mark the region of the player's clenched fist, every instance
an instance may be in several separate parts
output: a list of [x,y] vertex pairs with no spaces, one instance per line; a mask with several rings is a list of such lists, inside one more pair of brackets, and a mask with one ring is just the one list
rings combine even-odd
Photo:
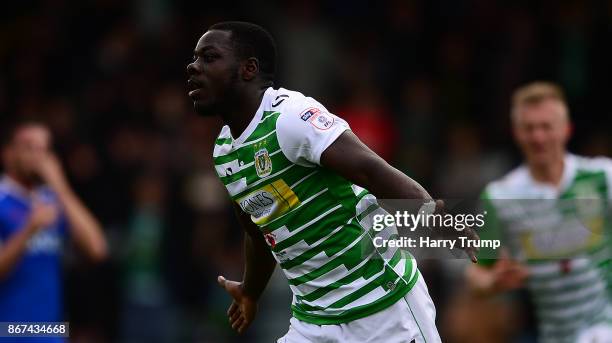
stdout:
[[29,227],[36,231],[49,226],[56,220],[57,216],[57,210],[54,206],[47,204],[34,204],[28,223]]
[[225,279],[223,276],[218,276],[218,284],[227,291],[233,299],[233,301],[227,312],[230,324],[232,328],[242,335],[254,319],[257,311],[257,302],[247,295],[244,290],[242,283]]

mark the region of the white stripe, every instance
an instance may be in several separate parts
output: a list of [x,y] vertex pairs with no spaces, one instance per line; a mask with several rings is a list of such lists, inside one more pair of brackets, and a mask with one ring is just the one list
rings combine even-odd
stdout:
[[597,310],[599,306],[596,305],[605,305],[605,296],[602,300],[602,297],[594,297],[588,301],[579,305],[574,306],[566,308],[558,309],[553,309],[539,312],[540,316],[546,316],[546,320],[563,319],[567,319],[572,318],[578,315],[585,314],[592,312]]
[[354,184],[352,184],[351,187],[353,191],[355,196],[359,195],[361,192],[365,190],[365,188],[359,186]]
[[595,284],[595,285],[573,291],[562,293],[549,293],[542,296],[536,297],[535,302],[539,304],[544,304],[548,305],[558,303],[563,304],[563,303],[579,299],[584,297],[587,295],[594,295],[601,292],[601,291],[605,290],[605,285],[602,281]]
[[216,145],[214,146],[213,157],[215,158],[223,156],[228,154],[232,152],[232,150],[233,146],[230,144],[225,144],[223,145]]
[[[395,281],[396,283],[400,280],[408,284],[410,280],[410,276],[407,281],[404,278],[404,274],[406,273],[406,269],[408,265],[406,261],[406,256],[404,255],[402,250],[400,250],[400,259],[398,262],[395,266],[391,266],[388,262],[391,262],[389,261],[385,261],[385,265],[390,267],[398,276],[398,277]],[[410,275],[415,271],[411,270]]]
[[[349,310],[357,306],[364,305],[371,303],[385,296],[387,293],[382,287],[378,286],[373,290],[349,304],[342,308],[331,308],[327,307],[324,311],[316,310],[318,311],[309,311],[309,314],[318,315],[340,315]],[[353,293],[359,289],[352,289]]]
[[268,137],[276,132],[276,129],[273,130],[264,136],[252,141],[246,142],[239,145],[236,149],[242,148],[242,147],[246,146],[251,145],[260,141]]
[[307,175],[290,186],[292,189],[311,176],[315,174],[318,170],[316,170],[311,173]]
[[226,185],[226,187],[231,197],[241,193],[242,192],[247,188],[246,178],[242,177],[244,178],[242,178],[231,183]]
[[340,204],[328,210],[322,214],[315,218],[293,231],[289,231],[286,226],[282,226],[278,229],[273,231],[277,238],[276,243],[278,244],[300,232],[311,225],[315,223],[330,213],[343,206]]
[[379,204],[377,202],[377,201],[376,197],[371,194],[367,194],[359,200],[356,206],[356,215],[359,215],[369,208],[370,206]]
[[217,138],[221,139],[228,138],[233,138],[231,135],[231,131],[228,125],[224,125],[222,128],[220,133]]
[[364,305],[369,304],[384,297],[390,291],[385,291],[385,289],[380,286],[378,286],[368,293],[356,299],[352,302],[339,309],[342,310],[348,310],[352,308]]
[[582,283],[586,281],[591,280],[594,282],[599,280],[599,274],[596,270],[592,269],[585,272],[575,275],[567,277],[557,278],[550,280],[545,281],[541,280],[533,279],[528,282],[530,288],[537,290],[554,291],[560,288],[570,286],[570,285]]
[[[374,217],[378,215],[381,216],[387,215],[389,213],[380,207],[377,208],[364,217],[359,221],[360,225],[366,230],[369,230],[373,228],[375,223],[374,222]],[[392,228],[396,231],[397,231],[395,225],[391,226],[385,226],[384,223],[378,222],[378,224],[382,224],[385,228],[381,230],[378,232],[386,230],[388,228]],[[362,211],[362,212],[357,215],[361,215],[364,211]],[[380,217],[378,218],[382,218],[384,217]]]
[[[365,286],[383,274],[386,270],[382,269],[381,271],[367,279],[360,277],[349,284],[340,287],[331,291],[312,302],[302,300],[302,302],[308,305],[327,307],[341,299],[353,293],[357,290]],[[325,284],[324,282],[321,287],[313,287],[314,292],[315,291],[333,283],[334,281],[327,282],[327,279]],[[362,262],[355,268],[351,269],[351,271],[357,270],[357,269],[362,267],[370,260],[368,259]],[[344,277],[351,274],[351,272],[338,273],[340,277],[336,278],[339,280]],[[297,287],[300,288],[301,285]],[[305,294],[312,293],[309,292]]]
[[230,175],[240,172],[242,168],[239,166],[239,162],[238,159],[237,159],[221,164],[215,165],[215,169],[219,177],[224,177],[228,176],[228,172],[228,168],[231,168],[232,173]]
[[565,322],[564,323],[562,328],[560,328],[558,323],[551,322],[546,320],[539,325],[539,329],[545,334],[548,333],[548,334],[555,333],[560,331],[565,332],[572,330],[584,325],[594,319],[600,320],[604,320],[609,321],[612,317],[612,308],[609,304],[604,310],[592,316],[585,317],[583,318]]

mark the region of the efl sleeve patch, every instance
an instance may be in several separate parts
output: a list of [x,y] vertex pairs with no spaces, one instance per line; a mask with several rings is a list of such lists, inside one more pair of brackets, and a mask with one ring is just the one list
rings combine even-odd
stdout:
[[308,122],[316,128],[320,130],[326,130],[330,128],[334,123],[334,117],[326,112],[314,107],[312,107],[307,109],[300,114],[300,118],[304,121]]

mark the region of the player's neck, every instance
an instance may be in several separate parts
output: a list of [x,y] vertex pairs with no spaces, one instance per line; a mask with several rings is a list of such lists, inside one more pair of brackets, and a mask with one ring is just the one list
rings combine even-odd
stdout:
[[264,94],[267,87],[254,90],[246,90],[239,95],[240,100],[235,103],[228,111],[221,115],[221,117],[224,123],[229,126],[231,131],[234,136],[240,135],[248,126],[260,105]]
[[34,189],[36,185],[32,182],[30,182],[25,178],[19,176],[18,173],[10,172],[12,171],[7,170],[5,174],[11,181],[14,184],[25,193],[29,193]]
[[533,164],[529,165],[529,169],[530,173],[534,180],[540,183],[550,184],[556,187],[560,185],[563,175],[565,164],[564,160],[565,159],[561,158],[551,163],[539,165]]

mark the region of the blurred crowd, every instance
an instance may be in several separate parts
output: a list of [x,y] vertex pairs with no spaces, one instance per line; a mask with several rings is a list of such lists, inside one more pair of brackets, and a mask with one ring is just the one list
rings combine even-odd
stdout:
[[[437,197],[458,199],[477,196],[485,184],[519,163],[510,132],[508,113],[510,92],[519,84],[540,78],[560,83],[567,93],[575,129],[569,150],[588,155],[611,155],[609,81],[612,74],[612,0],[578,1],[403,0],[374,2],[362,0],[309,1],[305,0],[220,2],[155,0],[15,1],[0,13],[0,111],[3,124],[20,117],[46,120],[54,134],[54,144],[75,190],[103,224],[112,257],[102,265],[89,265],[67,250],[65,275],[67,310],[74,342],[270,341],[288,329],[290,294],[281,276],[275,276],[262,304],[261,315],[245,338],[232,335],[224,314],[229,300],[214,282],[218,274],[240,279],[242,268],[242,233],[233,216],[228,197],[212,169],[212,146],[221,125],[219,119],[197,117],[186,94],[186,68],[197,40],[209,25],[225,20],[248,20],[266,27],[277,40],[280,61],[277,85],[313,96],[333,112],[346,119],[363,141],[394,165],[423,184]],[[453,296],[460,288],[460,264],[447,261],[421,261],[421,265],[436,304],[443,337],[461,323],[461,301]],[[505,314],[499,311],[489,321],[505,330],[514,330],[498,322]],[[481,304],[491,313],[499,304]],[[528,323],[517,331],[528,332]]]

